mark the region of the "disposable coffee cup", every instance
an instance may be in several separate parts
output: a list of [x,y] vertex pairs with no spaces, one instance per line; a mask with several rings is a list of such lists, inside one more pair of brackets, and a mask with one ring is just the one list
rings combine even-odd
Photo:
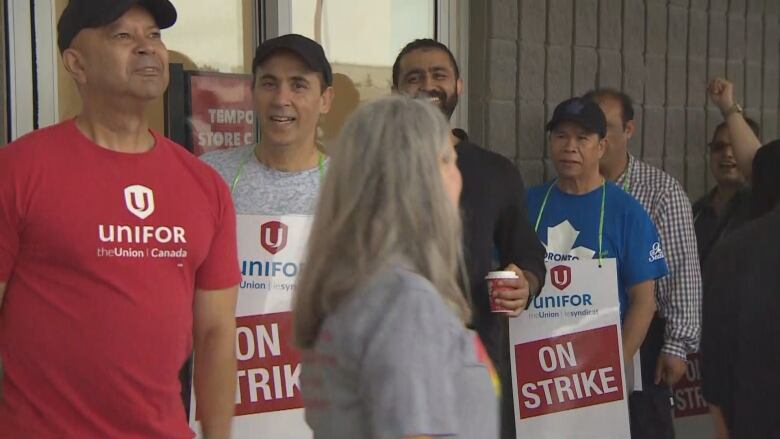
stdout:
[[487,279],[491,312],[502,313],[509,313],[512,311],[502,307],[496,303],[495,292],[506,290],[510,290],[511,288],[504,286],[499,286],[498,283],[500,280],[511,279],[517,279],[518,277],[516,273],[512,271],[490,271],[485,278]]

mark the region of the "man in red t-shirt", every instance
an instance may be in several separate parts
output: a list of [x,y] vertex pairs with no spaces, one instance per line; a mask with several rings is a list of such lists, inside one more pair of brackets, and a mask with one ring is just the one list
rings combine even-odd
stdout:
[[57,24],[63,64],[79,88],[84,110],[74,119],[28,134],[0,151],[0,355],[4,371],[0,404],[0,438],[192,438],[180,397],[178,371],[195,348],[195,393],[204,435],[209,438],[229,437],[236,384],[234,344],[237,285],[240,280],[236,248],[235,215],[229,191],[219,174],[177,145],[149,129],[143,113],[151,101],[161,96],[168,84],[168,55],[159,32],[176,21],[176,9],[166,0],[71,0]]

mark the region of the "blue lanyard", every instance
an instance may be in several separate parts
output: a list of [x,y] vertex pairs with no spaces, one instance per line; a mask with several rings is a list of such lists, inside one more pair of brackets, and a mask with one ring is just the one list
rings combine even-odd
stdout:
[[[598,236],[598,253],[599,267],[601,267],[603,263],[602,255],[604,217],[606,192],[606,184],[603,178],[601,187],[602,189],[602,193],[600,210]],[[534,229],[538,234],[538,229],[542,218],[543,212],[545,208],[551,191],[557,180],[557,179],[551,183],[546,192],[544,197],[535,223]]]

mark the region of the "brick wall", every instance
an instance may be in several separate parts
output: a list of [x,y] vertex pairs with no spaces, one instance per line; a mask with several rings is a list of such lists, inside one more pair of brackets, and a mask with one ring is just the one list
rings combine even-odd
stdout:
[[780,0],[487,0],[471,3],[469,65],[469,116],[471,137],[481,144],[514,160],[529,185],[536,184],[554,175],[547,157],[546,137],[542,127],[558,102],[598,86],[607,86],[625,90],[635,101],[638,130],[629,146],[631,151],[648,162],[663,168],[685,185],[691,197],[698,197],[712,184],[705,157],[706,145],[721,116],[706,98],[707,79],[717,75],[725,76],[735,83],[736,98],[762,126],[762,140],[766,142],[778,137],[778,91],[780,64],[779,24]]

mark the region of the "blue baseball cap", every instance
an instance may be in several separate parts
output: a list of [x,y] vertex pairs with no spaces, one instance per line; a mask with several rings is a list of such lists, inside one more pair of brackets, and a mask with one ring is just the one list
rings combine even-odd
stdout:
[[546,131],[551,131],[562,122],[573,122],[583,127],[586,131],[598,134],[601,139],[606,136],[607,127],[605,115],[597,103],[580,97],[575,97],[564,101],[555,108],[552,118],[546,125]]

